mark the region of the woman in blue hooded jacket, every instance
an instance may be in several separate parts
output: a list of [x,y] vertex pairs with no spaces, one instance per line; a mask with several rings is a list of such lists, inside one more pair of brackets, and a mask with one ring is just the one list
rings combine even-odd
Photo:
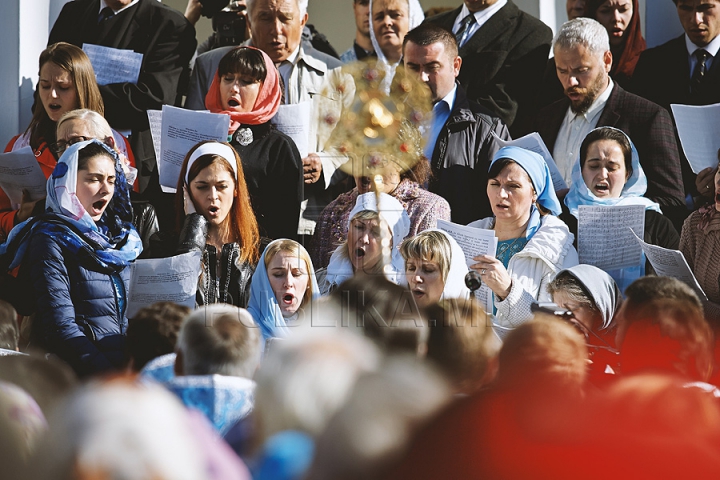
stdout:
[[124,361],[124,343],[127,326],[126,310],[130,271],[128,267],[142,251],[142,241],[133,226],[129,190],[117,152],[96,140],[74,144],[61,156],[47,184],[46,212],[15,227],[0,251],[12,259],[10,269],[20,265],[19,279],[33,298],[35,311],[31,332],[31,344],[55,354],[70,364],[79,375],[87,375],[123,367]]

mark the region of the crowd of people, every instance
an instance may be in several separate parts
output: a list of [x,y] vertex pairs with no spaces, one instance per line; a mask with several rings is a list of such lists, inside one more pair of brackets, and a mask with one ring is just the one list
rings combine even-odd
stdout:
[[[39,79],[31,124],[7,143],[6,152],[32,152],[47,180],[45,196],[0,190],[0,457],[4,478],[123,479],[554,478],[715,478],[720,469],[720,231],[720,173],[717,166],[694,173],[680,143],[669,104],[708,105],[719,101],[720,0],[674,0],[684,35],[649,50],[641,34],[639,0],[567,0],[568,20],[556,33],[508,0],[465,0],[461,6],[425,14],[417,0],[352,0],[356,29],[352,47],[340,56],[308,21],[308,0],[240,0],[230,10],[246,20],[245,42],[196,53],[194,22],[213,8],[208,1],[189,0],[185,16],[154,0],[74,0],[64,5],[39,60]],[[681,252],[697,282],[663,276],[645,254],[617,269],[581,263],[580,234],[588,206],[608,214],[622,207],[637,207],[645,244]],[[163,191],[147,114],[167,104],[229,117],[227,139],[199,141],[184,154],[173,195]],[[192,305],[179,305],[171,295],[128,316],[131,289],[137,265],[194,254],[198,275]],[[98,84],[86,43],[143,54],[136,82]],[[299,144],[275,122],[281,107],[306,103],[312,112],[307,141]],[[533,132],[544,142],[551,159],[512,140]],[[490,237],[497,246],[480,255],[475,248]]]

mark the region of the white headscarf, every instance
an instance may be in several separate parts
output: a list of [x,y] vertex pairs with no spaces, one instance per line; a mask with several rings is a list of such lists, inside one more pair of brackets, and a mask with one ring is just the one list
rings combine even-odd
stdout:
[[[404,269],[404,260],[399,251],[399,246],[408,234],[410,229],[410,219],[402,205],[396,198],[384,193],[380,193],[380,208],[378,209],[376,193],[370,192],[358,196],[355,207],[350,212],[348,223],[348,232],[353,218],[362,211],[371,211],[378,212],[382,218],[386,221],[392,232],[392,244],[391,265],[386,266],[385,274],[389,281],[396,283],[402,280]],[[344,242],[332,253],[327,269],[326,283],[330,285],[338,285],[354,275],[353,267],[347,255],[347,246]]]
[[450,265],[441,299],[461,298],[465,299],[470,297],[470,292],[465,283],[465,277],[469,271],[463,250],[452,236],[442,230],[436,229],[429,230],[430,231],[436,231],[442,233],[447,239],[451,246],[451,254]]
[[[385,77],[383,83],[383,89],[388,93],[396,66],[400,63],[398,62],[391,64],[387,58],[383,53],[380,47],[374,32],[372,12],[373,6],[373,0],[370,0],[369,4],[370,26],[370,36],[373,47],[377,55],[378,61],[378,67],[382,67],[385,72]],[[407,0],[409,16],[408,21],[408,32],[421,24],[425,18],[422,7],[418,0]]]

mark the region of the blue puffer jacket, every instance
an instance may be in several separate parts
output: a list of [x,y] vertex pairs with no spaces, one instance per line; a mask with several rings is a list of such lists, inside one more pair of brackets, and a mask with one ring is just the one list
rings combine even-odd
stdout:
[[25,285],[34,292],[35,316],[32,327],[32,343],[57,355],[70,364],[80,376],[123,367],[125,334],[127,329],[126,306],[126,293],[129,287],[130,269],[119,267],[108,268],[104,272],[83,250],[74,255],[64,249],[54,236],[39,231],[31,239],[21,267],[20,277]]

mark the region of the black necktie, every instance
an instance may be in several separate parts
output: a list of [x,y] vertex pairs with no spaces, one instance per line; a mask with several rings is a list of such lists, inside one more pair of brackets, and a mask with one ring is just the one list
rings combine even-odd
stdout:
[[457,40],[458,46],[461,47],[465,42],[468,36],[469,31],[472,24],[476,22],[474,14],[470,13],[461,22],[458,30],[455,35]]
[[104,7],[100,12],[98,16],[98,24],[102,23],[106,20],[115,16],[115,14],[112,8],[108,7]]
[[691,92],[695,93],[699,91],[702,85],[705,76],[707,72],[707,61],[712,57],[705,49],[697,49],[693,54],[696,58],[697,62],[691,78]]

